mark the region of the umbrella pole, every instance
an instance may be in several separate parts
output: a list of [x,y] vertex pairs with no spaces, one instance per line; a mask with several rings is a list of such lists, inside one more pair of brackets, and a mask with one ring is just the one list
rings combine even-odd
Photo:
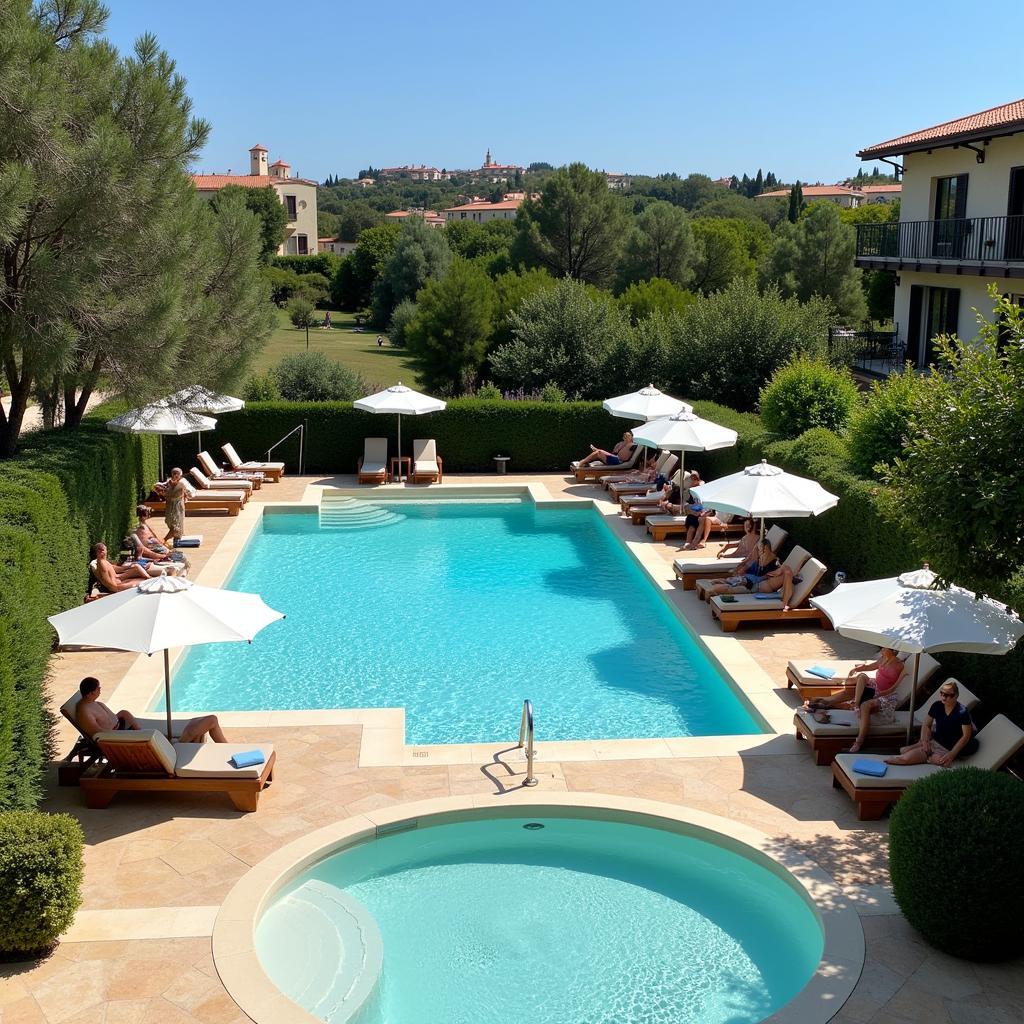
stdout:
[[197,454],[202,451],[201,438],[202,431],[197,431]]
[[920,653],[916,653],[914,657],[914,666],[911,698],[906,739],[908,745],[911,744],[917,695],[920,657]]
[[399,412],[398,417],[398,452],[399,482],[403,482],[402,471],[401,446],[401,415]]
[[166,728],[168,742],[172,741],[171,697],[170,690],[169,649],[165,648],[163,652],[164,662],[165,688]]
[[159,476],[161,481],[166,479],[164,472],[163,438],[162,433],[159,437]]

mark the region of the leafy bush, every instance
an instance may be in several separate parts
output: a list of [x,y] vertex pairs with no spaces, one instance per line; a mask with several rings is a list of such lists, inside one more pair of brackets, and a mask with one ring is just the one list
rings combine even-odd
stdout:
[[247,402],[258,402],[279,400],[281,396],[276,376],[270,373],[251,376],[243,387],[242,397]]
[[760,396],[762,419],[768,430],[784,438],[794,438],[814,427],[824,427],[831,430],[845,429],[853,412],[860,400],[857,388],[848,371],[834,368],[826,363],[801,356],[793,359],[774,373],[770,381],[762,390]]
[[904,453],[904,443],[909,436],[915,398],[921,388],[921,377],[908,365],[901,373],[891,375],[883,382],[873,384],[864,404],[856,409],[850,423],[849,436],[850,464],[857,472],[865,476],[872,476],[879,464],[890,464]]
[[68,814],[45,814],[25,810],[0,813],[0,954],[30,955],[44,953],[70,925],[81,902],[80,892],[83,874],[83,835],[79,823]]
[[892,811],[890,827],[890,870],[895,897],[908,922],[930,943],[949,955],[980,961],[1009,960],[1024,952],[1024,877],[1020,870],[1019,838],[1024,834],[1024,786],[1013,777],[974,768],[962,768],[924,778],[911,786]]
[[41,773],[51,750],[49,723],[42,692],[54,636],[45,618],[80,603],[85,590],[89,543],[98,539],[114,544],[126,533],[134,506],[157,477],[157,440],[107,432],[104,421],[124,409],[108,404],[93,411],[77,430],[36,432],[24,436],[18,456],[3,463],[0,475],[0,809],[33,808],[39,796]]
[[548,403],[559,403],[567,401],[566,393],[558,385],[550,381],[541,389],[541,401]]
[[327,281],[333,279],[342,261],[339,255],[327,252],[307,255],[293,255],[275,256],[272,261],[273,267],[292,272],[300,276],[313,274],[321,276]]
[[315,305],[326,306],[329,293],[330,281],[322,275],[314,273],[310,273],[299,277],[299,284],[294,296],[300,297]]
[[503,397],[500,390],[493,382],[485,381],[478,388],[474,397],[484,400],[499,400]]
[[674,312],[681,313],[688,307],[698,301],[697,296],[668,280],[661,278],[652,278],[629,285],[617,298],[616,302],[635,325],[656,312],[666,316]]
[[277,306],[282,307],[290,300],[300,287],[301,281],[299,275],[291,271],[270,266],[261,268],[260,274],[269,286],[271,299]]
[[394,309],[388,329],[388,338],[391,345],[398,347],[407,347],[407,328],[416,315],[417,309],[416,301],[409,299],[403,299]]
[[706,398],[742,411],[752,411],[757,405],[760,388],[782,364],[796,354],[825,357],[831,313],[829,305],[818,299],[802,304],[795,299],[784,299],[775,287],[761,292],[748,280],[736,280],[720,291],[697,300],[680,315],[669,318],[668,386],[674,393],[690,395],[693,399]]
[[349,369],[331,360],[323,352],[305,352],[283,358],[274,371],[282,399],[293,402],[353,401],[367,393],[368,387],[361,377]]
[[792,541],[805,547],[829,566],[830,571],[844,570],[852,581],[897,575],[920,564],[921,555],[904,531],[890,521],[889,491],[879,482],[865,480],[852,473],[848,466],[846,440],[824,428],[814,428],[792,441],[779,441],[767,446],[764,454],[769,462],[795,474],[813,479],[840,499],[837,506],[817,517],[786,520],[784,524]]
[[308,328],[315,325],[314,303],[299,293],[289,301],[287,308],[290,321],[296,329]]

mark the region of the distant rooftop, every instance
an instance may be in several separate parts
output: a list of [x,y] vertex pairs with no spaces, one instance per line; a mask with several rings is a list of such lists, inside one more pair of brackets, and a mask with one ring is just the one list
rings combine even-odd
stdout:
[[859,151],[857,155],[866,160],[970,142],[975,142],[1024,131],[1024,98],[882,142]]

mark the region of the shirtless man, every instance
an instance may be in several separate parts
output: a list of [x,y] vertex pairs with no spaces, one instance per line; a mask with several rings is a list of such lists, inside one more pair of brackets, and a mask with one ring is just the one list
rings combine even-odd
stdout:
[[[132,713],[126,710],[121,710],[115,714],[99,700],[102,684],[94,677],[85,677],[80,684],[81,698],[77,706],[76,715],[79,725],[90,736],[103,731],[139,730],[141,727]],[[181,742],[200,742],[208,734],[217,743],[228,742],[216,715],[208,715],[192,719],[185,725],[180,737]]]
[[149,579],[150,575],[142,565],[135,563],[119,566],[115,565],[109,560],[107,546],[100,541],[92,546],[91,554],[96,563],[93,574],[101,590],[107,593],[115,593],[136,587],[140,579]]

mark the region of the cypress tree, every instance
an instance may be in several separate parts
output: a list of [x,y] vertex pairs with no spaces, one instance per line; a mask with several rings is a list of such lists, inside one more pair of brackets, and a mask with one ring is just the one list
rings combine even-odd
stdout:
[[764,189],[764,180],[762,171],[759,167],[754,183],[754,195],[760,194]]
[[803,203],[801,183],[797,181],[790,190],[788,215],[789,222],[795,224],[799,217]]

